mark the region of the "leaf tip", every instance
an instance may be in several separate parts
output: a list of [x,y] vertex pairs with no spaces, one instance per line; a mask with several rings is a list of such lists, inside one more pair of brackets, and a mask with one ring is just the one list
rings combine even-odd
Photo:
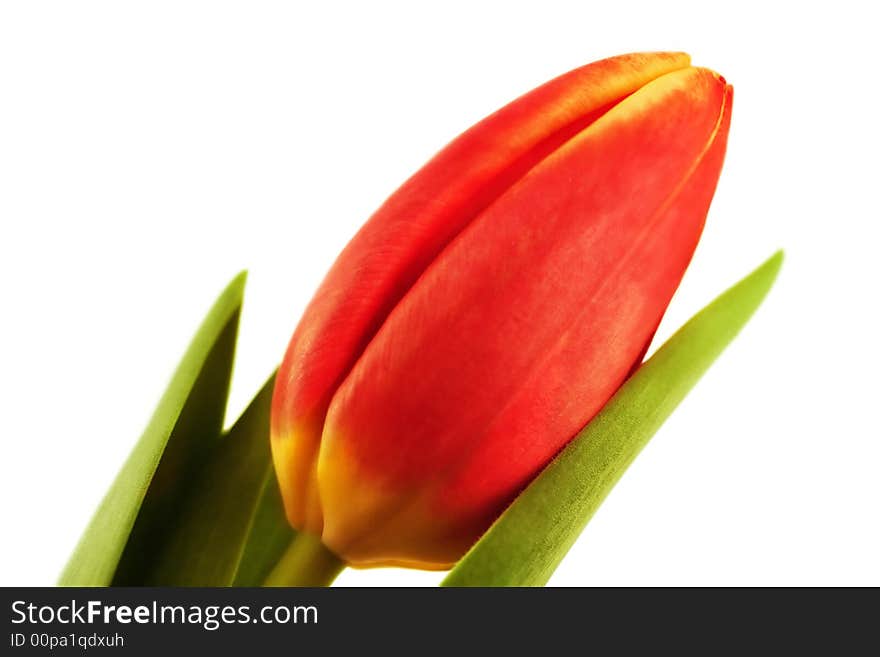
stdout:
[[242,306],[244,297],[244,292],[248,274],[248,270],[242,270],[228,283],[218,298],[215,307],[227,309],[227,311],[238,310]]
[[780,248],[768,258],[762,266],[771,271],[774,278],[779,271],[785,259],[785,249]]
[[228,285],[225,292],[231,293],[235,293],[242,296],[247,281],[248,273],[248,269],[243,269],[236,275]]
[[775,252],[753,271],[743,282],[751,280],[761,280],[760,286],[763,290],[761,297],[765,296],[773,286],[777,278],[785,259],[785,250],[780,248]]

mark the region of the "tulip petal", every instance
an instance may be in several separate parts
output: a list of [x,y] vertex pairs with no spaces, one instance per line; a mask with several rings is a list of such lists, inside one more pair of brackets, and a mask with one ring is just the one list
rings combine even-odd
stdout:
[[[520,489],[599,409],[625,378],[660,319],[696,245],[723,157],[729,114],[730,88],[711,70],[688,68],[661,75],[624,99],[537,164],[474,219],[432,263],[393,310],[335,394],[324,424],[318,470],[321,503],[325,509],[324,542],[355,565],[402,564],[441,568],[453,562],[502,509],[512,490]],[[575,393],[557,394],[565,386],[576,385]]]
[[687,67],[690,59],[683,53],[652,53],[619,56],[577,69],[534,90],[479,123],[446,147],[386,201],[343,251],[319,289],[296,330],[279,373],[272,414],[273,455],[283,491],[299,491],[299,495],[286,495],[285,504],[292,525],[320,534],[323,523],[317,485],[316,459],[325,415],[333,395],[393,309],[441,251],[483,211],[546,156],[635,91],[664,74]]
[[520,495],[444,580],[443,586],[541,586],[545,584],[595,512],[636,456],[710,366],[742,329],[763,301],[777,277],[783,258],[781,250],[745,278],[722,294],[692,318],[655,353],[620,389],[596,417]]

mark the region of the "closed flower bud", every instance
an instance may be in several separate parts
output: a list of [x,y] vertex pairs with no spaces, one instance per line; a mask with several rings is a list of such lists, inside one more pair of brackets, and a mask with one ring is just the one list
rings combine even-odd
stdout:
[[528,93],[471,128],[449,144],[388,199],[352,239],[333,265],[298,325],[278,375],[272,407],[272,452],[289,522],[298,529],[318,535],[331,550],[354,566],[399,565],[436,569],[451,566],[486,529],[510,501],[602,407],[640,361],[697,245],[724,157],[733,91],[717,73],[690,65],[686,54],[659,53],[619,56],[576,69]]

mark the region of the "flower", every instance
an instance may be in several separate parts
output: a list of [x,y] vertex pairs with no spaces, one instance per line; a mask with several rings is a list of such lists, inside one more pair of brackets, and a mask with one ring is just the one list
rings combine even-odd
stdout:
[[271,420],[273,458],[288,517],[293,527],[320,536],[325,545],[353,566],[399,565],[435,569],[450,567],[515,496],[598,411],[639,363],[695,249],[722,165],[730,119],[732,89],[716,72],[690,66],[689,56],[679,53],[626,54],[584,66],[546,83],[481,121],[449,144],[389,198],[351,240],[328,273],[296,329],[277,377]]

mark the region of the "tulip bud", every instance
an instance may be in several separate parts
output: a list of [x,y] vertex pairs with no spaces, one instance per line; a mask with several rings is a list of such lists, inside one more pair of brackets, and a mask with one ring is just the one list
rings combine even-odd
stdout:
[[528,93],[456,138],[387,200],[343,250],[311,302],[295,332],[278,375],[273,402],[271,428],[273,457],[288,517],[294,527],[319,536],[330,549],[354,566],[398,565],[437,569],[451,566],[485,530],[510,501],[601,408],[640,361],[697,245],[723,160],[733,91],[717,73],[690,66],[687,54],[659,53],[619,56],[576,69]]

